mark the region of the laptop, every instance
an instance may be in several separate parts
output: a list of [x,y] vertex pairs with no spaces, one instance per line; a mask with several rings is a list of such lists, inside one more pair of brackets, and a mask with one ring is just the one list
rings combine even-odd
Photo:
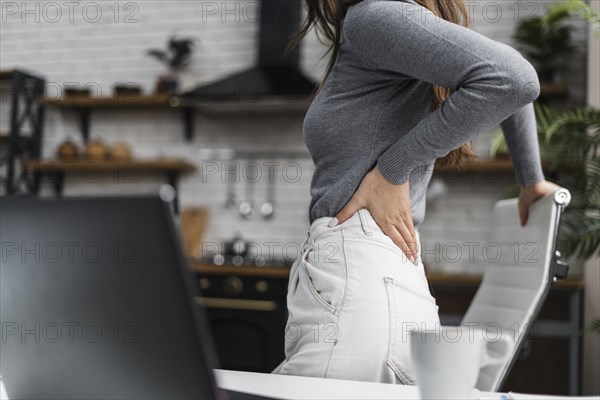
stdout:
[[157,194],[143,196],[47,199],[24,197],[0,199],[0,317],[1,323],[0,372],[10,400],[30,399],[260,399],[264,397],[222,390],[216,386],[212,370],[219,367],[204,310],[192,300],[201,293],[183,255],[171,203]]

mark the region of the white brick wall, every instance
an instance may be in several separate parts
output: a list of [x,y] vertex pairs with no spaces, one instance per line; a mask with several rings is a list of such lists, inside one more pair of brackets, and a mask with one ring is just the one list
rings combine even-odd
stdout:
[[[197,38],[196,49],[191,68],[182,75],[183,86],[213,81],[227,74],[247,68],[255,62],[257,44],[255,40],[258,24],[254,22],[254,0],[212,2],[184,0],[156,1],[88,1],[66,2],[38,1],[16,2],[2,0],[1,4],[0,45],[0,69],[22,67],[42,74],[51,82],[61,86],[67,82],[98,85],[105,95],[116,82],[137,82],[147,93],[152,90],[155,79],[163,70],[159,63],[144,54],[148,48],[163,47],[169,34]],[[187,176],[180,183],[182,205],[209,205],[212,212],[208,241],[228,240],[236,229],[245,237],[259,241],[301,242],[308,227],[307,212],[312,163],[301,139],[302,117],[272,117],[206,116],[198,114],[194,143],[186,143],[182,136],[182,122],[179,112],[158,109],[132,110],[94,110],[92,118],[92,136],[101,138],[109,144],[122,140],[132,144],[136,157],[177,156],[198,164],[200,171],[203,162],[213,162],[203,149],[267,149],[305,152],[305,157],[298,160],[278,159],[283,164],[298,161],[302,167],[302,178],[297,182],[285,182],[281,178],[277,185],[277,217],[269,222],[258,219],[250,221],[243,220],[234,211],[223,209],[226,189],[220,178],[213,176],[204,184],[201,172]],[[429,205],[427,218],[422,229],[424,239],[445,241],[449,237],[466,238],[480,234],[488,222],[488,211],[503,189],[501,184],[473,185],[450,184],[446,197]],[[523,13],[527,4],[535,6],[538,14],[548,2],[503,1],[495,2],[467,2],[471,9],[474,29],[494,39],[509,43],[515,21],[514,12],[515,6]],[[59,143],[69,136],[79,141],[77,116],[69,111],[49,109],[47,113],[43,156],[52,157]],[[162,183],[162,176],[149,176],[136,185],[114,184],[107,178],[94,185],[74,182],[66,186],[66,195],[152,190]],[[321,76],[327,60],[321,58],[325,50],[313,34],[301,47],[302,69],[316,80]],[[584,54],[574,56],[567,78],[576,103],[584,97]],[[265,198],[266,172],[256,188],[257,203]],[[578,28],[575,38],[579,44],[585,40],[584,24],[576,19],[573,23]],[[0,130],[7,130],[8,108],[3,102],[0,117]],[[487,151],[490,134],[480,136],[477,142],[479,153]],[[241,10],[237,15],[224,13],[236,7]],[[244,198],[244,188],[238,185],[238,198]],[[497,4],[503,11],[499,19],[496,15]],[[99,8],[102,16],[95,22]]]

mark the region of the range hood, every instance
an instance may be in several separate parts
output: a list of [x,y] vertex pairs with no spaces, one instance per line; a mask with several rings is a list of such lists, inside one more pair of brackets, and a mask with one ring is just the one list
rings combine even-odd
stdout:
[[301,73],[299,66],[299,50],[297,46],[284,60],[283,54],[290,36],[298,30],[302,15],[301,0],[262,0],[260,14],[259,42],[257,60],[254,67],[234,74],[216,82],[208,84],[202,84],[181,96],[182,100],[190,100],[202,102],[249,102],[254,103],[261,102],[270,103],[279,101],[283,99],[288,102],[293,101],[303,101],[309,98],[316,86],[315,82]]

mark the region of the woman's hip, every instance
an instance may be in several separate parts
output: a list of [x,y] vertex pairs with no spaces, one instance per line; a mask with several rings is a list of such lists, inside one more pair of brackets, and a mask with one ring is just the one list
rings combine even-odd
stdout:
[[430,293],[421,262],[415,266],[393,242],[378,227],[366,209],[361,209],[343,223],[333,228],[327,227],[328,219],[317,219],[311,226],[301,254],[292,266],[288,294],[288,324],[286,334],[286,353],[288,361],[282,369],[283,373],[392,382],[413,383],[406,337],[409,331],[417,328],[430,327],[439,322],[436,302]]
[[389,284],[400,285],[421,298],[432,299],[421,258],[417,258],[417,265],[413,264],[406,256],[379,227],[366,209],[361,209],[343,223],[331,228],[327,226],[328,217],[316,219],[311,225],[300,255],[292,266],[288,290],[288,307],[292,312],[297,306],[299,314],[309,306],[313,305],[337,317],[348,303],[352,303],[354,312],[358,315],[364,307],[365,313],[371,312],[378,307],[387,306],[389,298],[387,290]]
[[366,287],[370,284],[382,284],[385,277],[400,280],[409,285],[413,285],[419,288],[427,287],[424,268],[420,254],[421,247],[419,234],[416,230],[418,249],[417,265],[413,264],[399,247],[383,232],[367,209],[362,208],[353,214],[349,219],[334,227],[328,227],[329,217],[323,217],[313,221],[310,227],[300,255],[294,264],[294,268],[301,267],[314,275],[314,281],[319,281],[329,280],[331,284],[341,284],[349,280],[356,280],[361,286]]

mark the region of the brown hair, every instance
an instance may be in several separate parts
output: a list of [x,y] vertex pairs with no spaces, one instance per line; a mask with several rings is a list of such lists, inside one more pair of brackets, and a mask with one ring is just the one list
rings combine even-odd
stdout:
[[[320,42],[323,43],[322,35],[331,43],[325,55],[331,52],[331,57],[324,75],[315,89],[314,96],[321,89],[331,71],[336,60],[340,44],[340,38],[341,22],[345,16],[348,8],[353,5],[361,2],[363,0],[305,0],[307,8],[307,15],[301,27],[291,38],[286,50],[286,54],[300,43],[312,27],[316,27],[316,32]],[[442,19],[467,27],[470,26],[467,10],[462,0],[414,0],[420,5],[426,8]],[[465,143],[445,156],[436,160],[436,166],[456,165],[460,166],[466,161],[476,157],[470,143]],[[433,85],[433,90],[435,99],[432,110],[440,106],[445,99],[452,93],[452,89]]]

